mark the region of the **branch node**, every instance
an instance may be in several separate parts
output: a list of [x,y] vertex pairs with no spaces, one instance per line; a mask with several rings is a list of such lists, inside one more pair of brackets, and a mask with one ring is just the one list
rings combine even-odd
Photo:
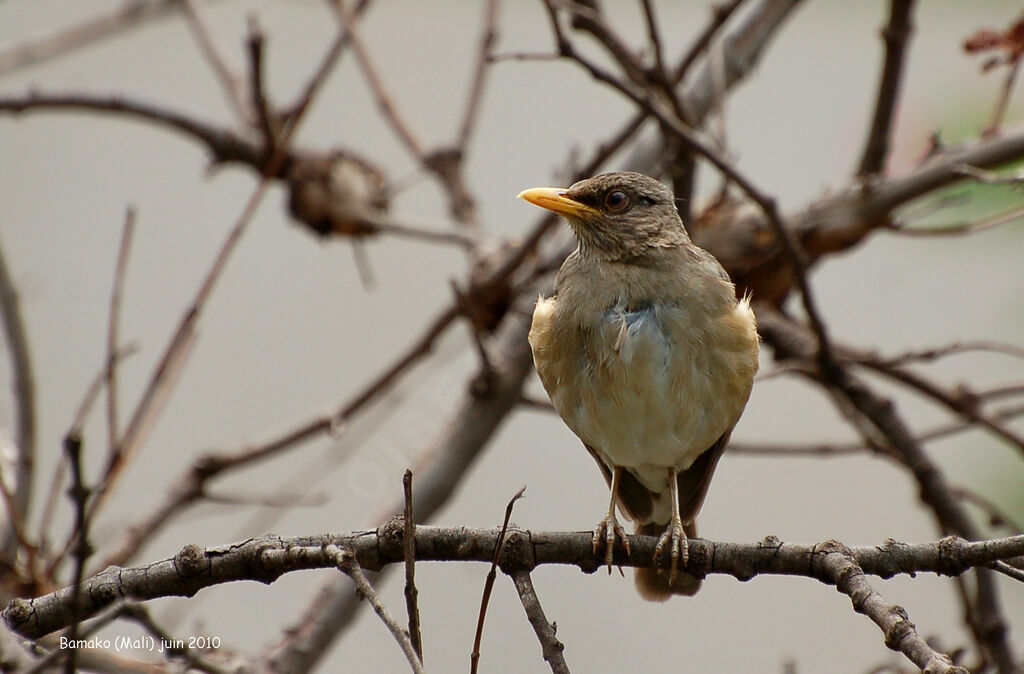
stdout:
[[209,566],[204,549],[196,544],[188,544],[181,549],[175,556],[174,561],[176,572],[183,578],[191,578],[205,573],[209,570]]

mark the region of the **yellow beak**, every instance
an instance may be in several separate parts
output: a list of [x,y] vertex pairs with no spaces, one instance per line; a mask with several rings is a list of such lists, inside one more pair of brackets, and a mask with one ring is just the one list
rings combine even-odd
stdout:
[[523,199],[533,204],[562,215],[578,217],[597,214],[598,211],[582,203],[569,198],[565,189],[561,188],[540,187],[525,190],[518,194],[517,198]]

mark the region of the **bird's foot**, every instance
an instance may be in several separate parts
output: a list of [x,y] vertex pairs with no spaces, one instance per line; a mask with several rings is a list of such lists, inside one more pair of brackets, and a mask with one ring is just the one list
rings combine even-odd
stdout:
[[626,532],[619,523],[613,511],[610,511],[594,528],[592,542],[594,555],[603,543],[605,547],[605,561],[610,575],[612,569],[614,548],[616,538],[620,538],[627,555],[631,554]]
[[678,574],[678,567],[680,562],[685,565],[688,559],[688,540],[681,519],[674,515],[660,538],[655,550],[654,557],[655,564],[659,561],[667,543],[671,561],[668,577],[668,586],[672,587]]

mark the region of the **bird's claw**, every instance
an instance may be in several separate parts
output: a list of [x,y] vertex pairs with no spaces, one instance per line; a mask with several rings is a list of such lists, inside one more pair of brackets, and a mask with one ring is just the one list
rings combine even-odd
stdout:
[[671,561],[667,584],[672,587],[677,576],[680,562],[685,566],[688,560],[688,540],[681,520],[673,518],[658,541],[654,555],[654,560],[657,564],[668,543]]
[[613,513],[609,513],[598,523],[593,532],[592,544],[595,555],[603,543],[605,547],[605,560],[610,575],[612,569],[614,548],[616,538],[620,538],[627,555],[631,554],[628,538],[625,531]]

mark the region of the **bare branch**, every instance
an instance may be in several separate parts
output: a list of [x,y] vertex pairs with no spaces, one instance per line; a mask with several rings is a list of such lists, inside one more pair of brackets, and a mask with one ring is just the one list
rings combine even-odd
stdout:
[[109,450],[112,454],[119,443],[118,392],[116,370],[119,336],[121,302],[129,254],[135,226],[135,209],[129,206],[126,213],[115,270],[110,302],[107,336],[106,376],[107,416],[108,444]]
[[668,82],[669,77],[664,58],[661,35],[652,0],[641,0],[641,4],[643,12],[654,62],[654,67],[660,79],[664,82]]
[[377,70],[355,22],[355,12],[345,8],[342,0],[332,0],[336,15],[344,32],[348,37],[360,69],[383,117],[389,124],[396,136],[419,164],[426,164],[426,153],[407,122],[401,115]]
[[673,83],[677,84],[681,82],[697,59],[708,47],[719,31],[733,14],[745,0],[732,0],[718,4],[713,4],[711,8],[712,16],[711,21],[693,42],[676,68],[672,76]]
[[403,476],[403,484],[405,501],[403,538],[406,581],[404,591],[409,622],[409,634],[413,648],[421,663],[423,662],[423,652],[418,603],[418,591],[415,584],[416,526],[413,514],[413,508],[412,471],[407,469]]
[[479,113],[479,107],[486,81],[488,66],[492,61],[491,56],[493,47],[497,39],[497,30],[496,25],[498,12],[500,7],[500,0],[487,0],[484,20],[472,82],[470,85],[468,97],[462,122],[455,146],[458,152],[464,156]]
[[[361,569],[375,570],[404,563],[400,517],[376,530],[286,538],[270,534],[208,549],[189,544],[172,557],[132,568],[111,567],[82,582],[82,618],[95,615],[128,596],[140,601],[172,596],[192,596],[204,588],[237,581],[273,582],[286,573],[337,566],[335,556],[325,550],[330,544],[349,551]],[[864,573],[885,578],[906,574],[931,573],[952,577],[997,561],[1013,560],[1024,555],[1024,535],[970,542],[953,536],[933,542],[910,544],[890,540],[878,545],[850,548],[850,554]],[[745,581],[760,575],[787,575],[821,579],[817,565],[828,544],[792,544],[770,537],[756,543],[726,543],[691,537],[686,571],[700,575],[725,574]],[[603,556],[592,551],[592,532],[527,531],[509,528],[500,552],[502,570],[508,573],[547,564],[577,566],[584,574],[603,569]],[[416,545],[419,562],[469,561],[490,564],[493,560],[501,529],[482,528],[417,526]],[[67,626],[71,587],[33,598],[13,600],[1,614],[8,627],[32,639]],[[632,557],[617,550],[615,563],[630,567],[651,567],[657,536],[629,536]]]
[[857,174],[862,177],[883,172],[889,151],[891,131],[900,89],[907,44],[913,29],[911,17],[915,0],[891,0],[889,23],[881,33],[885,44],[885,55],[875,107],[874,115]]
[[487,575],[482,595],[477,624],[471,656],[471,674],[477,674],[480,658],[480,648],[487,609],[495,580],[497,567],[501,562],[502,554],[504,550],[503,545],[508,529],[510,518],[516,501],[523,497],[526,488],[525,484],[509,501],[506,508],[504,520],[495,545],[490,569]]
[[0,56],[0,74],[6,74],[15,70],[69,54],[74,51],[156,19],[162,18],[177,9],[180,0],[146,0],[121,3],[120,7],[67,28],[62,28],[51,34],[18,44]]
[[65,437],[63,445],[71,475],[71,485],[68,495],[72,502],[74,511],[74,522],[73,537],[75,544],[73,551],[74,557],[74,567],[69,609],[68,639],[71,645],[65,661],[65,673],[70,674],[76,673],[76,660],[79,626],[82,614],[82,583],[85,573],[85,564],[92,551],[88,538],[88,528],[89,520],[86,512],[90,491],[85,487],[82,474],[81,450],[82,446],[81,427],[75,426]]
[[856,612],[866,614],[884,633],[886,646],[902,652],[923,671],[938,674],[969,674],[965,667],[954,666],[948,656],[934,651],[920,635],[902,607],[888,604],[870,585],[852,552],[840,543],[830,542],[822,546],[821,555],[816,561],[822,580],[834,585],[841,592],[849,596]]
[[6,464],[0,471],[0,490],[7,513],[6,523],[0,556],[5,567],[14,569],[19,541],[25,541],[24,529],[30,500],[36,449],[36,412],[35,387],[31,356],[18,294],[2,246],[0,246],[0,318],[13,373],[13,396],[16,413],[14,435],[14,458],[13,473],[8,473]]
[[251,18],[248,27],[247,43],[249,71],[249,88],[251,100],[250,106],[255,114],[257,123],[268,152],[272,152],[279,132],[278,125],[270,106],[269,99],[265,90],[263,56],[264,34],[255,18]]
[[406,656],[414,673],[423,674],[422,664],[408,635],[388,611],[363,573],[356,557],[351,551],[342,549],[333,544],[329,544],[324,547],[324,553],[338,568],[352,579],[356,586],[356,590],[360,597],[370,602],[375,611],[392,634]]
[[123,115],[170,128],[202,143],[212,153],[215,163],[240,162],[253,166],[260,166],[262,154],[256,144],[227,129],[200,121],[188,115],[156,105],[135,101],[114,95],[100,96],[89,94],[47,94],[31,92],[23,96],[0,96],[0,112],[16,114],[28,111],[45,110],[66,111],[75,110],[114,113]]
[[512,572],[511,576],[530,623],[534,630],[541,644],[543,659],[549,664],[553,674],[568,674],[569,670],[563,656],[564,644],[557,639],[554,626],[548,621],[535,591],[529,571],[520,570]]
[[232,72],[223,56],[219,53],[207,28],[193,0],[177,0],[186,22],[198,46],[201,53],[208,63],[221,86],[222,91],[230,109],[243,124],[251,123],[251,112],[245,104],[241,91],[242,87],[241,78]]
[[1000,97],[993,114],[992,120],[986,130],[986,135],[992,135],[998,133],[1008,108],[1011,94],[1022,64],[1018,58],[1013,63],[1006,77]]

